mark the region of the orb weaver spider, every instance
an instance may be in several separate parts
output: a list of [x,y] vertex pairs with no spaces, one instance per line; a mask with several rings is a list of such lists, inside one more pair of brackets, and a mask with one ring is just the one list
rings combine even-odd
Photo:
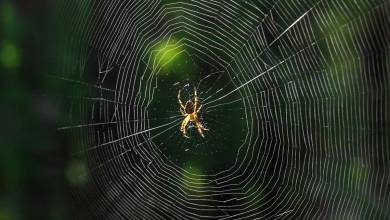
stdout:
[[189,122],[193,123],[197,129],[199,134],[204,138],[204,131],[205,131],[209,130],[205,128],[199,120],[198,116],[197,115],[198,113],[201,109],[202,105],[201,104],[198,108],[199,102],[199,100],[197,96],[197,91],[195,87],[194,90],[194,102],[191,101],[193,100],[188,100],[184,106],[181,100],[181,91],[180,89],[177,96],[180,107],[180,111],[184,118],[181,124],[180,130],[182,133],[184,137],[189,138],[187,134],[187,126]]

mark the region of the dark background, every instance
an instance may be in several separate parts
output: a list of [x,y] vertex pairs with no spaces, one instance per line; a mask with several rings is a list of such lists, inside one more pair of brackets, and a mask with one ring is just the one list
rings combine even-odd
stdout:
[[[78,142],[83,133],[64,132],[57,129],[69,121],[69,104],[64,97],[72,95],[84,96],[91,93],[74,84],[66,83],[53,76],[66,75],[67,68],[59,68],[70,60],[64,61],[64,57],[76,57],[71,54],[65,54],[66,40],[70,36],[74,39],[82,38],[72,31],[71,22],[67,22],[66,15],[73,8],[67,8],[68,4],[60,4],[64,1],[52,1],[2,0],[0,4],[0,92],[1,100],[0,113],[1,117],[0,138],[0,220],[27,219],[72,219],[76,216],[81,219],[89,219],[92,215],[89,211],[87,202],[94,201],[93,197],[83,198],[82,195],[93,195],[98,189],[88,188],[86,174],[88,169],[84,160],[85,155],[78,154],[81,148]],[[364,132],[368,140],[374,139],[382,142],[371,146],[372,141],[363,146],[369,152],[387,152],[385,145],[388,141],[388,121],[384,121],[388,115],[384,110],[388,109],[387,101],[382,109],[367,110],[369,116],[379,115],[379,122],[365,122],[370,130]],[[182,148],[175,147],[165,150],[167,154],[177,159],[178,163],[194,158],[209,171],[214,172],[213,164],[229,162],[236,151],[225,151],[225,158],[215,161],[208,148],[198,153],[187,157]],[[373,153],[346,165],[340,164],[345,171],[339,171],[341,176],[346,173],[351,174],[351,179],[357,181],[355,186],[339,186],[341,190],[352,191],[362,189],[360,183],[365,169],[362,162],[371,160]],[[368,80],[380,86],[368,88],[368,92],[389,91],[388,69],[378,69],[375,73],[367,75]],[[161,96],[158,100],[167,99],[162,103],[153,103],[152,107],[171,109],[172,105],[167,103],[175,103],[177,89],[171,86],[175,81],[164,82],[162,78],[161,87],[162,91],[170,91],[173,95],[166,97]],[[356,139],[359,133],[355,132],[354,121],[345,127],[327,134],[337,140],[348,142],[350,136]],[[223,133],[228,127],[222,118],[217,118],[212,131],[216,131],[217,141],[229,141],[225,137],[239,134],[233,130]],[[369,69],[375,63],[382,68],[388,64],[387,55],[379,53],[361,62]],[[376,203],[379,197],[367,198],[367,203],[377,205],[385,217],[389,210]],[[377,167],[371,167],[374,173],[378,172],[382,176],[388,176],[388,167],[382,167],[380,163]],[[359,30],[363,32],[383,34],[378,24],[369,30]],[[95,73],[96,61],[89,61],[86,72]],[[213,71],[201,61],[195,60],[201,70],[204,66],[206,75]],[[352,104],[367,104],[366,100],[350,98]],[[371,39],[372,51],[382,50],[375,43],[375,39]],[[96,75],[84,75],[85,81],[92,82]],[[270,158],[270,166],[276,166],[277,156]],[[270,139],[276,139],[275,135],[271,131],[267,134]],[[319,133],[315,140],[321,142],[323,135]],[[339,181],[330,176],[328,181],[333,183]],[[384,99],[378,99],[372,103],[382,103]],[[154,111],[156,118],[160,115],[159,111]],[[217,142],[209,144],[211,146],[219,146]],[[266,177],[273,176],[271,172],[265,174]],[[320,174],[310,172],[307,176]],[[388,16],[379,13],[378,17]],[[191,171],[198,172],[195,166]],[[189,164],[180,164],[185,168]],[[356,196],[365,196],[356,192]],[[180,146],[181,141],[174,142]],[[270,147],[276,144],[269,142]],[[216,113],[214,117],[222,117]],[[319,207],[324,204],[319,202]],[[278,198],[274,199],[277,204]]]

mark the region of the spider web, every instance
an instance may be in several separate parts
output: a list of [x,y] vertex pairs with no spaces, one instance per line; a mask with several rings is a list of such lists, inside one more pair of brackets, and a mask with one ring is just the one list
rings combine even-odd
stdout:
[[[279,0],[215,1],[211,0],[185,1],[90,1],[67,1],[62,12],[70,27],[63,70],[64,74],[53,76],[69,87],[69,93],[64,100],[65,122],[58,129],[72,137],[71,150],[75,159],[86,162],[86,182],[79,190],[81,209],[87,209],[94,218],[113,219],[386,219],[390,218],[389,167],[389,52],[390,2],[369,0],[353,1],[307,1]],[[207,129],[203,139],[191,124],[188,129],[191,138],[184,138],[179,129],[182,119],[177,101],[177,94],[181,89],[183,102],[193,99],[194,86],[198,92],[202,109],[198,114]]]

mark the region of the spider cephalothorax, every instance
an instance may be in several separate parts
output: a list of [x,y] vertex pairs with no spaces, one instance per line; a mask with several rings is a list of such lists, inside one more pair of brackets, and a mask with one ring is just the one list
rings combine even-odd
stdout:
[[198,115],[197,115],[200,110],[202,106],[198,106],[199,104],[199,100],[198,100],[196,88],[194,88],[194,102],[191,100],[187,101],[185,105],[184,106],[182,102],[180,96],[181,91],[179,89],[178,96],[178,101],[180,106],[180,110],[181,114],[185,117],[182,122],[180,130],[183,134],[183,136],[189,138],[187,134],[187,126],[189,122],[195,123],[194,124],[197,129],[199,134],[203,137],[204,137],[204,131],[205,131],[209,130],[205,128],[204,127],[199,120]]
[[192,101],[187,101],[185,105],[185,112],[186,114],[190,114],[194,112],[194,105]]

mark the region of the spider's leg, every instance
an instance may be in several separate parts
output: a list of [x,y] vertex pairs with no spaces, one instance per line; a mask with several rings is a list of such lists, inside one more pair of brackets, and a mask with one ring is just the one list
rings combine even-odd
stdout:
[[195,98],[194,105],[194,110],[197,111],[198,99],[196,87],[194,87],[194,100]]
[[202,129],[206,131],[210,130],[209,129],[204,127],[201,123],[199,123]]
[[202,129],[203,127],[199,121],[196,121],[195,123],[199,134],[204,138],[205,137]]
[[188,115],[188,117],[187,115],[183,121],[182,121],[180,130],[182,133],[184,137],[189,138],[188,134],[187,136],[187,131],[186,129],[187,125],[190,120],[190,115]]
[[205,128],[201,122],[200,123],[197,117],[196,119],[196,123],[197,127],[203,130],[207,131],[210,129]]
[[179,90],[177,98],[178,98],[178,100],[181,110],[183,109],[184,111],[185,107],[183,104],[181,100],[181,90]]
[[179,108],[179,109],[181,113],[183,116],[187,116],[187,115],[182,107]]
[[198,109],[196,111],[197,113],[201,110],[202,106],[201,104]]

